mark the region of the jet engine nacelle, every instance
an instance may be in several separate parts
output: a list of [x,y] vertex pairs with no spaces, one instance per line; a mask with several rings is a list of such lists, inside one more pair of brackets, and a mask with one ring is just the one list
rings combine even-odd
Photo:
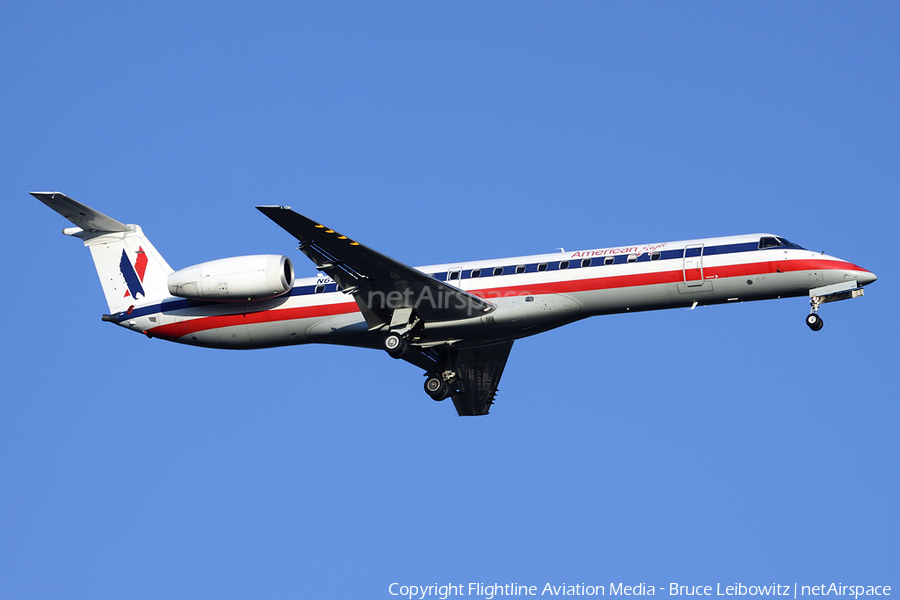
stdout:
[[294,270],[289,257],[277,255],[251,255],[215,260],[188,267],[174,272],[168,275],[168,290],[174,296],[190,299],[221,301],[241,301],[269,299],[285,294],[291,290],[294,280]]

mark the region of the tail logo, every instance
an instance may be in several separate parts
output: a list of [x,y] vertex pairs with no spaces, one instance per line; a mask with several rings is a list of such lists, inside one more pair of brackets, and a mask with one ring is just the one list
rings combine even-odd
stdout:
[[132,296],[133,298],[138,299],[146,295],[142,285],[148,262],[147,256],[140,246],[133,266],[124,249],[120,260],[120,271],[125,281],[128,288],[124,297]]

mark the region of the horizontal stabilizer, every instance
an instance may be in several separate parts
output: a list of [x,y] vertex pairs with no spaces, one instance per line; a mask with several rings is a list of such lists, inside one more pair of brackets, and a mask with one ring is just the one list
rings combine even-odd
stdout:
[[59,192],[30,192],[33,196],[86,232],[128,232],[134,229],[74,200]]
[[169,297],[167,281],[172,269],[144,235],[140,226],[124,224],[74,200],[59,192],[32,192],[31,195],[73,223],[78,228],[66,228],[62,232],[82,241],[90,251],[111,314],[115,315],[137,305],[160,301]]

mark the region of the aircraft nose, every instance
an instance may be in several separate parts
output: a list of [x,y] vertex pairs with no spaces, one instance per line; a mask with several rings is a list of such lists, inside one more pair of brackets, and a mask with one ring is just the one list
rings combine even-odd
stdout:
[[862,271],[857,277],[858,283],[862,286],[870,284],[877,280],[877,276],[873,273],[868,271]]

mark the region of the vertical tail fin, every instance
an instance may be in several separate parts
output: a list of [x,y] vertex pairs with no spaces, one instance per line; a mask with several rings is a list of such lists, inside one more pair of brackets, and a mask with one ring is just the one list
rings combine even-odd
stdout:
[[82,204],[58,192],[31,192],[33,196],[70,221],[77,227],[65,228],[62,233],[81,239],[90,250],[111,313],[118,313],[128,308],[168,297],[167,278],[172,269],[145,236],[139,226],[124,224]]

